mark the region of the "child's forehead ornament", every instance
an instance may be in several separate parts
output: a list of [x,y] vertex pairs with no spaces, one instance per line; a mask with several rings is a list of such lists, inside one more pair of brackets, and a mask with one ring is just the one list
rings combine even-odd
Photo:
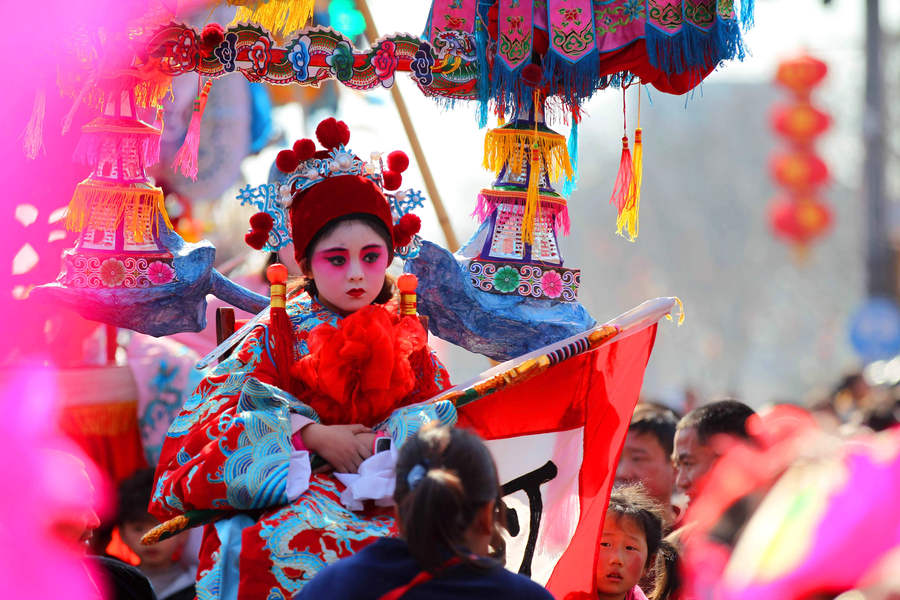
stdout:
[[[321,122],[316,130],[316,137],[325,150],[317,150],[315,142],[310,139],[297,140],[292,147],[279,152],[269,175],[269,183],[254,188],[248,185],[241,189],[237,197],[243,205],[251,205],[272,217],[272,227],[259,230],[252,228],[245,238],[253,248],[275,251],[291,243],[289,210],[299,193],[332,177],[350,175],[364,178],[372,182],[384,195],[390,208],[396,233],[410,231],[411,218],[402,218],[424,204],[425,197],[417,190],[398,190],[402,182],[402,173],[408,168],[409,160],[405,153],[398,151],[391,152],[385,157],[382,152],[373,151],[365,162],[346,147],[351,132],[344,122],[330,118]],[[418,238],[412,233],[401,235],[401,241],[407,241],[395,253],[402,258],[413,258],[418,255]]]

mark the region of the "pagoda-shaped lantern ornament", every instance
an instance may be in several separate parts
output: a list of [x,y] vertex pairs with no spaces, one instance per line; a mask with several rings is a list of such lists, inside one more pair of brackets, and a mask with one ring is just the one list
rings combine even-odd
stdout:
[[142,120],[135,90],[140,79],[135,71],[125,70],[103,81],[104,103],[102,113],[82,128],[82,136],[76,149],[76,158],[92,167],[91,175],[77,185],[68,209],[67,227],[79,233],[75,246],[63,253],[61,271],[55,282],[38,287],[33,292],[78,312],[83,317],[157,336],[186,331],[199,331],[206,327],[206,296],[211,293],[239,308],[256,314],[268,304],[269,299],[233,283],[214,269],[215,247],[207,241],[188,243],[174,231],[165,209],[163,192],[147,176],[145,169],[159,160],[159,139],[162,127],[161,109],[156,108],[156,122],[152,125]]
[[172,283],[176,277],[172,264],[173,257],[160,240],[160,220],[168,230],[172,228],[165,210],[163,192],[148,179],[145,168],[158,160],[161,129],[161,112],[157,110],[157,123],[152,125],[140,119],[133,86],[125,85],[121,92],[108,95],[102,114],[85,125],[76,152],[76,159],[93,166],[92,174],[77,186],[68,210],[67,227],[80,233],[75,247],[65,253],[61,278],[66,285],[78,288],[123,288],[148,287]]
[[557,240],[559,234],[569,234],[569,219],[566,199],[554,190],[551,182],[564,174],[571,177],[572,169],[564,137],[545,126],[539,113],[536,118],[516,120],[488,132],[486,140],[485,166],[499,173],[490,188],[480,191],[475,215],[483,223],[467,246],[472,249],[473,241],[478,252],[468,264],[470,282],[478,289],[493,293],[572,302],[576,300],[581,271],[564,267]]

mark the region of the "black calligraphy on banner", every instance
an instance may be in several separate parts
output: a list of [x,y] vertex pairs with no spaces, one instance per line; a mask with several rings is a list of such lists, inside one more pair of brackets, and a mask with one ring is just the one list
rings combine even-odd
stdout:
[[[543,500],[541,494],[541,486],[555,478],[558,473],[557,466],[551,461],[547,461],[544,465],[530,472],[520,476],[506,483],[501,486],[501,496],[505,497],[519,491],[523,491],[527,495],[530,514],[528,536],[523,557],[518,572],[527,576],[531,576],[532,563],[543,510]],[[507,507],[507,530],[510,536],[515,537],[521,533],[521,528],[517,514],[514,510]]]

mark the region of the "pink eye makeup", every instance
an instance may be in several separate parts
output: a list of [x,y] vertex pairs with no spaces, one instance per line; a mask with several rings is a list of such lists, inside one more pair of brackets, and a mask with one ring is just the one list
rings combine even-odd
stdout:
[[349,254],[347,250],[338,248],[331,248],[316,253],[313,257],[312,262],[316,267],[329,269],[345,267],[349,259]]
[[363,248],[360,252],[360,258],[365,269],[376,268],[382,268],[386,267],[387,257],[384,247],[380,245],[370,245]]

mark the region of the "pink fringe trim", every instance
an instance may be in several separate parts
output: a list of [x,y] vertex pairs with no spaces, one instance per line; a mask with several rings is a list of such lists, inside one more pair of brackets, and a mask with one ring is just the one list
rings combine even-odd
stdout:
[[[509,202],[509,198],[500,198],[492,197],[490,194],[480,193],[477,198],[475,210],[470,214],[482,224],[493,212],[498,204],[504,201]],[[570,218],[567,205],[563,205],[554,216],[554,227],[557,234],[570,235]]]
[[496,208],[497,200],[486,195],[486,194],[481,193],[478,195],[476,207],[472,214],[480,223],[484,222]]
[[567,206],[564,206],[555,216],[555,225],[556,233],[568,236],[570,232],[570,220]]

